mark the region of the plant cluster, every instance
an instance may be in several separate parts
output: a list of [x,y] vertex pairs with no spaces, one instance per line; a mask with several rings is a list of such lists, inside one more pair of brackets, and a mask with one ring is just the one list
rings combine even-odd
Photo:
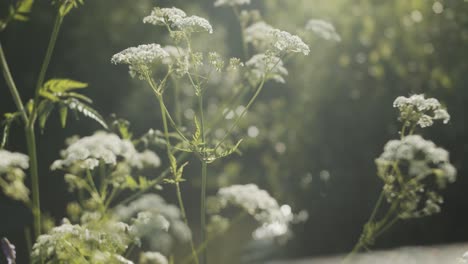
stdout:
[[[208,263],[207,252],[210,242],[222,235],[241,218],[251,216],[258,224],[252,233],[252,239],[284,242],[292,236],[291,225],[308,219],[305,211],[295,214],[289,205],[281,204],[266,191],[254,184],[234,185],[219,189],[216,195],[207,198],[207,181],[210,165],[240,151],[242,140],[236,133],[240,122],[246,115],[268,82],[285,83],[288,75],[287,62],[296,55],[307,55],[312,51],[300,36],[275,28],[263,21],[258,10],[240,10],[250,0],[217,0],[213,5],[230,7],[238,19],[242,35],[243,58],[226,58],[214,50],[198,50],[193,44],[193,35],[214,33],[213,27],[207,19],[187,13],[175,7],[165,8],[156,7],[143,19],[143,23],[164,28],[169,34],[171,43],[138,44],[115,54],[110,59],[111,63],[126,65],[130,76],[145,82],[154,94],[162,122],[162,130],[150,129],[139,137],[132,135],[128,121],[116,119],[110,124],[91,106],[92,100],[79,92],[89,85],[78,81],[62,78],[46,80],[47,71],[62,22],[72,9],[84,3],[79,0],[53,0],[57,15],[45,58],[38,77],[34,98],[24,103],[11,74],[1,44],[0,49],[1,66],[6,82],[17,108],[16,112],[4,114],[4,132],[0,152],[0,188],[6,196],[23,202],[30,207],[34,217],[33,234],[25,233],[32,241],[30,263],[133,263],[150,264],[183,263]],[[456,171],[449,161],[448,152],[414,133],[417,126],[422,128],[430,126],[437,120],[449,121],[450,116],[436,99],[425,99],[423,95],[415,95],[408,98],[398,97],[393,105],[400,110],[400,119],[403,123],[400,139],[388,142],[383,153],[376,161],[379,176],[384,183],[381,197],[353,252],[371,246],[374,240],[400,219],[426,216],[439,212],[443,200],[439,191],[455,180]],[[62,126],[66,127],[69,111],[86,116],[100,124],[105,129],[89,136],[69,138],[58,159],[50,165],[50,169],[63,171],[65,182],[78,199],[67,205],[67,214],[56,227],[47,228],[40,207],[38,160],[35,130],[37,126],[43,131],[54,108],[58,110]],[[186,180],[184,170],[192,169],[188,163],[190,156],[200,162],[200,228],[194,229],[187,216],[182,189]],[[17,122],[24,126],[28,155],[3,150],[7,145],[11,126]],[[0,30],[4,30],[12,20],[26,21],[34,0],[21,0],[12,6],[6,18],[0,20]],[[308,21],[305,29],[326,40],[341,41],[340,37],[331,23],[313,19]],[[229,86],[232,99],[215,106],[207,105],[207,91],[214,84]],[[164,186],[174,187],[178,205],[170,204],[157,194]],[[16,248],[6,239],[2,239],[2,248],[9,263],[16,263]],[[191,105],[178,105],[182,99],[176,88],[182,85],[192,88]],[[382,220],[375,220],[385,197],[390,206]],[[185,110],[192,110],[188,123],[177,117]],[[177,255],[187,244],[191,252],[184,259]],[[25,185],[25,177],[31,177],[31,190]],[[168,94],[175,97],[174,106],[168,103]],[[200,231],[200,238],[197,242],[192,230]],[[238,215],[232,218],[230,209]],[[244,95],[251,95],[244,103]]]

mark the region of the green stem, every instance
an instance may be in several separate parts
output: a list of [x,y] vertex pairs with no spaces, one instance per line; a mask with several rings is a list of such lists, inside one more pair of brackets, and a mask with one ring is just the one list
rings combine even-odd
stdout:
[[3,75],[12,96],[15,104],[17,108],[20,113],[23,120],[26,125],[29,121],[28,117],[23,104],[17,88],[14,81],[9,68],[2,46],[1,42],[0,45],[0,58],[2,69]]
[[63,16],[58,13],[55,20],[51,36],[49,41],[44,60],[41,67],[36,85],[35,95],[34,100],[34,108],[33,112],[32,123],[34,123],[37,116],[37,109],[39,102],[39,92],[44,82],[46,73],[53,53],[61,25],[63,21]]
[[[160,93],[159,95],[157,95],[159,102],[161,110],[162,119],[163,123],[164,133],[166,140],[166,147],[168,155],[168,157],[171,157],[172,155],[171,151],[171,147],[169,139],[169,134],[167,121],[165,107],[162,96]],[[177,196],[180,209],[183,218],[186,225],[188,226],[188,220],[186,214],[181,192],[180,189],[179,182],[175,181],[176,186]],[[193,240],[193,236],[190,240],[191,247],[192,253],[194,257],[197,261],[196,260],[196,264],[198,264],[198,257],[196,254],[194,245]]]
[[263,77],[261,82],[257,90],[246,106],[241,113],[236,119],[232,125],[225,134],[221,140],[216,146],[214,150],[215,153],[216,151],[220,146],[227,138],[232,132],[235,127],[237,127],[237,126],[239,122],[243,117],[248,110],[254,102],[262,90],[264,86],[265,82],[265,77]]
[[[207,166],[205,149],[206,145],[205,130],[205,125],[203,101],[203,91],[202,89],[198,95],[198,100],[200,119],[200,124],[202,144],[202,150],[201,157],[202,155],[201,164],[201,198],[200,221],[201,243],[204,244],[206,237],[206,200],[207,170]],[[207,249],[201,255],[201,263],[203,264],[207,263]]]
[[[177,197],[180,207],[181,213],[183,220],[187,226],[189,226],[187,217],[183,201],[180,187],[179,182],[176,182]],[[192,257],[195,261],[196,264],[198,264],[198,256],[194,245],[193,238],[190,239],[190,244],[192,253]]]
[[[206,195],[207,173],[207,164],[203,159],[202,161],[202,171],[201,192],[201,198],[200,221],[201,243],[204,244],[206,239]],[[199,261],[203,264],[207,263],[207,250],[204,250],[201,255],[201,261]]]
[[34,238],[37,238],[41,233],[41,221],[40,198],[39,181],[37,157],[36,142],[34,127],[32,124],[28,124],[25,129],[28,153],[30,160],[30,170],[32,193],[32,210],[34,221]]
[[[226,234],[231,228],[233,226],[241,220],[246,216],[248,215],[245,211],[239,214],[232,220],[227,229],[222,232],[215,233],[215,234],[208,237],[207,238],[203,243],[198,246],[196,250],[197,254],[199,254],[203,252],[211,242],[222,235]],[[182,264],[186,264],[190,262],[193,258],[192,256],[186,256],[181,262]]]

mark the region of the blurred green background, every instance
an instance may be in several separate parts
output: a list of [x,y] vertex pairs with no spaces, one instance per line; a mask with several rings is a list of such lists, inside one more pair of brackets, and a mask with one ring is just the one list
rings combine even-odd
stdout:
[[[261,97],[240,127],[246,139],[241,149],[243,154],[214,164],[210,172],[209,193],[215,193],[218,187],[238,183],[255,183],[268,190],[282,203],[287,203],[297,210],[306,209],[309,213],[309,221],[295,227],[295,238],[279,250],[265,252],[265,256],[293,258],[343,253],[351,249],[372,209],[382,185],[375,173],[374,159],[380,154],[387,140],[397,137],[398,125],[392,103],[396,96],[423,93],[439,99],[447,106],[453,120],[446,126],[439,125],[424,131],[424,136],[450,151],[452,163],[460,170],[458,180],[445,191],[445,203],[442,213],[432,217],[401,222],[376,243],[377,249],[406,245],[427,245],[468,241],[468,180],[464,178],[468,154],[467,112],[468,103],[468,0],[293,0],[254,0],[250,8],[258,8],[267,22],[275,27],[299,34],[309,19],[324,19],[335,25],[343,41],[337,43],[327,42],[312,35],[303,35],[312,49],[309,56],[290,60],[287,64],[290,74],[284,85],[268,84]],[[168,37],[164,31],[141,23],[142,17],[148,14],[153,6],[175,6],[210,19],[216,33],[198,41],[199,46],[231,56],[241,57],[240,32],[234,14],[228,8],[214,8],[212,0],[187,1],[179,0],[154,1],[146,0],[102,0],[89,1],[66,17],[47,77],[65,77],[89,83],[90,87],[85,93],[94,99],[96,108],[106,117],[113,113],[130,121],[135,134],[139,135],[151,128],[161,129],[158,107],[150,90],[144,83],[130,78],[125,68],[110,65],[110,57],[122,49],[144,43],[167,43]],[[36,1],[30,21],[25,23],[14,22],[0,36],[12,71],[23,98],[30,99],[54,20],[54,10],[49,1]],[[75,134],[88,135],[100,127],[88,119],[73,122],[63,131],[55,114],[38,140],[41,169],[41,201],[43,210],[58,220],[63,217],[66,203],[74,197],[68,193],[61,174],[48,171],[48,165],[57,158],[66,138]],[[23,229],[32,219],[21,205],[0,197],[0,236],[8,236],[20,249],[23,245]],[[189,181],[183,185],[189,216],[195,227],[198,216],[199,179],[197,162],[193,160],[187,171]],[[214,259],[227,254],[242,255],[247,263],[258,257],[232,238],[238,234],[234,233],[211,251]],[[3,79],[0,83],[0,113],[11,112],[15,109]],[[8,149],[25,152],[22,128],[15,126]],[[254,139],[244,134],[254,125],[260,133]],[[164,193],[168,200],[174,201],[174,191],[169,187]],[[0,14],[6,13],[9,1],[1,1]]]

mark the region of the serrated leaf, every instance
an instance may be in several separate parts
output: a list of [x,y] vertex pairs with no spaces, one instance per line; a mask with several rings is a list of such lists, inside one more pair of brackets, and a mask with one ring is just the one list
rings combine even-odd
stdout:
[[43,100],[39,105],[38,109],[39,117],[39,125],[42,131],[45,127],[45,125],[54,107],[54,105],[51,101],[45,100]]
[[102,116],[94,109],[90,106],[75,99],[67,99],[67,100],[63,102],[68,106],[68,108],[72,110],[80,113],[89,118],[93,119],[106,129],[108,129],[108,127]]
[[81,82],[69,79],[52,79],[50,80],[49,80],[44,84],[42,89],[55,93],[61,93],[76,89],[79,89],[88,87],[88,84],[86,83]]
[[60,105],[59,111],[60,115],[60,117],[62,128],[65,128],[67,119],[68,110],[67,106],[63,105]]

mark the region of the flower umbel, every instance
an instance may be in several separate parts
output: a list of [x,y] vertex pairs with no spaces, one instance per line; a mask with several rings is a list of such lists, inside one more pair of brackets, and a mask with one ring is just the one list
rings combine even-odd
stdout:
[[436,191],[445,188],[448,183],[453,183],[456,178],[456,170],[453,165],[449,162],[449,155],[447,151],[438,147],[432,142],[424,139],[418,135],[409,135],[400,140],[391,140],[385,146],[384,151],[376,161],[379,176],[384,182],[383,192],[390,203],[395,202],[399,202],[399,218],[407,218],[420,217],[433,214],[440,212],[440,205],[443,201],[441,196]]
[[395,99],[393,106],[399,109],[400,113],[399,120],[404,123],[405,126],[413,127],[417,125],[423,128],[427,127],[432,126],[435,120],[442,120],[445,125],[450,121],[450,116],[447,111],[447,110],[443,108],[438,100],[434,98],[427,98],[427,100],[423,94],[419,94],[417,95],[413,95],[409,97],[405,97],[401,96]]
[[145,79],[147,75],[151,74],[151,69],[160,61],[170,56],[159,44],[144,44],[136,47],[131,47],[124,50],[116,54],[111,58],[111,62],[115,64],[125,64],[129,65],[129,72],[132,77],[138,76],[141,79]]

